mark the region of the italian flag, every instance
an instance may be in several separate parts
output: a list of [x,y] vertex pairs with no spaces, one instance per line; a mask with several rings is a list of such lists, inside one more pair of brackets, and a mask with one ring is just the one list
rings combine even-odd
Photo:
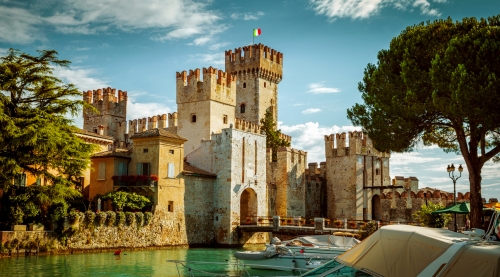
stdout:
[[258,29],[253,29],[253,35],[254,37],[262,35],[261,34],[261,29],[260,28]]

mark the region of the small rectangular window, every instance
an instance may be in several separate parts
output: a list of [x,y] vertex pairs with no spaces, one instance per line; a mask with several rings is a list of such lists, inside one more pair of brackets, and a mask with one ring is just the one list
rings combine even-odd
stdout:
[[174,150],[169,150],[169,154],[174,154]]
[[17,186],[25,187],[26,185],[26,174],[22,173],[24,174],[17,174],[15,178],[14,179],[14,185]]
[[105,180],[106,178],[106,170],[105,172],[106,167],[106,163],[104,162],[100,162],[98,165],[98,178],[96,179],[101,180]]
[[173,201],[168,201],[168,212],[173,212],[174,210]]
[[169,163],[168,166],[168,173],[167,177],[170,178],[175,178],[175,165],[173,163]]
[[376,175],[379,175],[380,173],[380,171],[377,167],[376,171]]
[[223,124],[227,124],[227,115],[223,115]]
[[146,148],[144,148],[143,151],[143,153],[148,153],[148,149]]
[[136,175],[145,175],[149,176],[149,171],[150,167],[149,163],[137,163],[136,171]]
[[41,178],[39,177],[37,178],[36,179],[36,185],[39,186],[41,185]]

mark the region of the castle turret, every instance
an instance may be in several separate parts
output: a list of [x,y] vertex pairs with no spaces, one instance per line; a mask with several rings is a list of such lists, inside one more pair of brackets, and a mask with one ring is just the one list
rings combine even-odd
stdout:
[[236,103],[236,107],[235,112],[237,117],[256,124],[260,124],[260,119],[264,118],[266,111],[271,111],[276,122],[278,120],[277,111],[278,85],[282,78],[283,62],[283,54],[267,46],[260,44],[256,44],[232,50],[225,51],[225,63],[226,71],[237,76]]

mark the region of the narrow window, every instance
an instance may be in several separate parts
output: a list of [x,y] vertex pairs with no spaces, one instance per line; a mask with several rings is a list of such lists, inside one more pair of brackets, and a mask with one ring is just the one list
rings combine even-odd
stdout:
[[168,173],[167,177],[170,178],[175,178],[175,165],[173,163],[169,163],[168,166]]
[[174,150],[169,150],[169,154],[174,154]]
[[15,178],[14,179],[14,185],[17,186],[25,187],[26,185],[26,174],[22,173],[24,174],[17,174]]
[[245,138],[243,138],[242,143],[242,164],[241,168],[242,172],[242,183],[244,183],[245,171],[244,172],[245,164]]
[[97,128],[92,129],[95,131],[93,132],[97,134],[98,132]]
[[137,163],[136,174],[139,175],[145,175],[149,176],[150,166],[150,164],[148,163]]
[[148,149],[146,148],[144,148],[143,151],[143,153],[148,153]]
[[223,124],[227,124],[227,115],[223,115]]
[[105,180],[106,178],[106,163],[104,162],[100,162],[98,165],[98,178],[96,179],[101,180]]
[[257,141],[254,141],[254,151],[255,153],[254,158],[255,174],[256,176],[257,174]]
[[173,212],[174,210],[174,205],[173,201],[168,201],[168,212]]
[[193,123],[196,122],[196,118],[197,120],[196,115],[192,115],[191,120]]
[[240,113],[245,113],[245,104],[241,104],[240,107]]
[[41,185],[41,178],[39,177],[37,178],[36,179],[36,185],[39,186]]
[[246,82],[243,83],[243,88],[246,88]]
[[264,88],[266,88],[266,82],[264,82]]
[[380,171],[377,167],[376,171],[376,175],[380,175]]
[[121,160],[118,164],[118,174],[116,175],[121,176],[128,175],[127,172],[127,163],[122,161]]

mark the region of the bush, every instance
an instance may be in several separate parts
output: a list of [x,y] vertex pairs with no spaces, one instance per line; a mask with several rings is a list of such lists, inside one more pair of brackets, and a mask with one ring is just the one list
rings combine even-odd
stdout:
[[145,212],[144,215],[144,225],[148,225],[151,221],[153,217],[153,214],[150,212]]
[[106,212],[97,212],[96,214],[96,218],[98,226],[102,226],[106,222],[107,214]]
[[94,212],[92,211],[86,211],[85,214],[85,220],[88,225],[93,225],[94,223],[95,218],[96,216]]
[[69,214],[68,212],[68,216],[67,216],[70,223],[72,225],[76,224],[79,220],[79,212],[75,210],[71,210]]
[[78,212],[78,217],[80,225],[81,224],[84,222],[85,218],[85,214],[82,212]]
[[442,213],[440,214],[432,214],[432,212],[436,210],[442,209],[445,207],[438,204],[428,203],[428,205],[423,205],[420,210],[412,215],[421,225],[434,228],[441,228],[447,225],[448,221],[451,219],[451,215]]
[[119,226],[123,226],[125,223],[125,217],[126,219],[125,213],[120,211],[116,213],[116,217],[117,225]]
[[141,212],[136,212],[135,214],[137,226],[139,227],[143,226],[144,220],[144,214]]
[[132,225],[135,221],[135,217],[134,213],[130,212],[125,212],[126,221],[128,225]]
[[366,238],[372,234],[376,231],[377,231],[377,222],[373,220],[372,220],[362,225],[358,232],[358,233],[360,236],[360,240],[362,240]]
[[113,211],[108,211],[106,212],[107,216],[107,225],[110,226],[114,226],[114,225],[116,221],[116,213]]

